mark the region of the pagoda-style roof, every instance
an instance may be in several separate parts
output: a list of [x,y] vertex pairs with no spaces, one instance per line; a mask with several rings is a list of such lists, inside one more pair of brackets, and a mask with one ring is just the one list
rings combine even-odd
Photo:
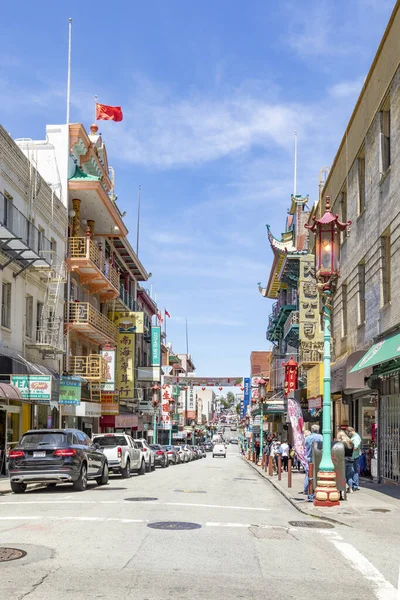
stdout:
[[292,193],[291,198],[291,206],[289,210],[289,214],[293,215],[295,212],[297,206],[301,205],[305,206],[308,203],[309,197],[308,195],[304,197],[300,195],[298,195],[294,196]]
[[268,237],[272,250],[276,253],[280,253],[287,254],[285,253],[296,251],[296,249],[293,243],[293,231],[289,231],[282,233],[282,238],[279,240],[273,236],[273,235],[268,224],[265,226],[267,227]]
[[94,176],[84,172],[80,167],[76,166],[76,169],[74,174],[68,179],[71,181],[80,181],[84,180],[91,181],[100,181],[100,177]]

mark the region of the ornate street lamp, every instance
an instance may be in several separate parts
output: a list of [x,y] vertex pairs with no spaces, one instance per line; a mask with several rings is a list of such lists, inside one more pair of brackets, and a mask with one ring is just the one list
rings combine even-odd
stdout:
[[156,383],[151,387],[152,393],[152,404],[154,413],[153,414],[153,444],[157,444],[157,410],[159,405],[160,397],[160,386]]
[[339,221],[338,215],[331,212],[330,198],[326,197],[325,214],[319,220],[314,216],[312,226],[306,224],[305,227],[315,234],[315,277],[317,281],[317,287],[322,299],[322,309],[324,340],[324,381],[323,404],[323,419],[322,428],[323,444],[322,457],[317,476],[317,485],[314,496],[314,505],[319,506],[335,506],[340,504],[340,494],[336,487],[335,473],[331,455],[331,369],[330,365],[331,359],[331,322],[332,296],[336,288],[337,280],[340,275],[340,233],[350,228],[351,222],[343,223]]
[[262,465],[263,451],[263,424],[264,410],[263,408],[266,397],[266,392],[267,380],[261,377],[258,382],[259,399],[260,413],[260,437],[259,460]]
[[196,423],[193,419],[191,422],[192,434],[192,446],[194,446],[195,438],[195,431]]

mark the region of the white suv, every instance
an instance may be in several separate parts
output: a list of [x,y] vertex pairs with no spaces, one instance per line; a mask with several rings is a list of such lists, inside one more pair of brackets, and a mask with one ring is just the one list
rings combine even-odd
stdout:
[[146,465],[146,472],[155,471],[155,455],[153,450],[148,445],[146,440],[142,439],[135,439],[134,441],[137,446],[140,450],[144,456]]
[[216,456],[223,456],[225,459],[226,457],[226,448],[224,444],[215,444],[213,448],[212,455],[213,459]]

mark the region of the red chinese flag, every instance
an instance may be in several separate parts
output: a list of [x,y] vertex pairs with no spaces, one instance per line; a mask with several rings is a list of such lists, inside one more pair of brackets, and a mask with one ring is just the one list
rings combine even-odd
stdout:
[[104,105],[96,103],[96,120],[110,120],[118,122],[123,120],[123,115],[121,107],[117,106],[112,106]]

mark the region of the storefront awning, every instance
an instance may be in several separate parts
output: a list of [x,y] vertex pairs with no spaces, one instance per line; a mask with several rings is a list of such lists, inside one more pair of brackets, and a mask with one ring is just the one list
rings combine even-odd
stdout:
[[357,371],[396,359],[400,359],[400,333],[397,333],[374,344],[364,355],[355,366],[351,369],[350,373],[353,373]]
[[4,383],[0,383],[0,398],[2,399],[15,400],[22,400],[22,398],[21,391],[15,386],[11,384]]

